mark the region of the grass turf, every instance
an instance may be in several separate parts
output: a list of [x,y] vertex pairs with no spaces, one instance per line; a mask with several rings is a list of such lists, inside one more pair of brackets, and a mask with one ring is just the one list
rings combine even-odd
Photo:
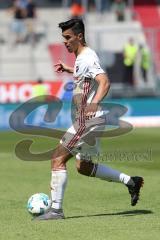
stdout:
[[[159,239],[160,227],[160,209],[159,205],[160,167],[159,154],[160,156],[159,139],[159,128],[151,129],[135,129],[130,133],[121,137],[106,139],[102,141],[103,155],[99,160],[103,163],[131,175],[143,175],[145,182],[141,195],[141,199],[135,208],[130,206],[130,197],[125,186],[121,184],[111,183],[97,179],[78,175],[75,169],[75,162],[72,158],[68,164],[69,176],[68,187],[66,191],[64,203],[65,220],[41,222],[31,221],[32,217],[28,213],[26,209],[26,203],[28,199],[33,193],[42,192],[49,194],[50,170],[50,162],[27,162],[17,159],[14,153],[14,146],[20,139],[27,138],[25,136],[10,132],[6,133],[0,133],[1,140],[0,145],[0,224],[0,239],[5,240],[20,240],[24,239],[31,240],[53,239],[60,240],[76,240],[80,239],[91,240],[103,240],[107,239],[114,240],[130,240],[138,238],[140,240]],[[32,151],[43,151],[52,148],[56,145],[56,141],[45,138],[39,138],[35,137],[35,142]]]

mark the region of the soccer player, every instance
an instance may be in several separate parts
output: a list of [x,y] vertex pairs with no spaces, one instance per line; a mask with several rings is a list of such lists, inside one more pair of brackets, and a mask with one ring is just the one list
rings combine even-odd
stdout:
[[109,91],[110,83],[107,75],[101,67],[99,62],[99,58],[93,50],[87,46],[85,39],[85,28],[82,20],[78,19],[71,19],[71,20],[58,24],[62,31],[62,35],[64,39],[64,43],[69,52],[75,54],[76,58],[74,68],[68,66],[61,61],[55,65],[57,72],[64,72],[73,73],[75,84],[73,91],[73,97],[76,108],[77,108],[75,121],[71,127],[67,131],[61,140],[60,143],[54,151],[51,166],[51,195],[52,205],[50,210],[46,213],[35,218],[38,220],[63,219],[64,217],[62,204],[67,181],[67,170],[66,165],[68,160],[74,156],[75,156],[77,169],[79,173],[90,177],[95,177],[103,180],[122,183],[127,186],[131,197],[131,205],[134,207],[139,199],[140,190],[143,184],[143,178],[138,176],[134,177],[129,176],[116,170],[112,169],[105,165],[98,163],[93,163],[85,153],[89,153],[91,148],[97,152],[97,145],[93,146],[87,145],[82,136],[87,135],[87,131],[90,132],[92,128],[89,128],[91,120],[98,119],[100,120],[103,115],[103,111],[99,108],[99,104]]

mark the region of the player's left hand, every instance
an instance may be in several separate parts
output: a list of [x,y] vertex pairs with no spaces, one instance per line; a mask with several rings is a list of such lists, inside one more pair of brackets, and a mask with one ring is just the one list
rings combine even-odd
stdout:
[[91,119],[91,118],[95,117],[97,109],[98,109],[98,104],[94,103],[90,103],[89,105],[88,103],[85,109],[85,115],[87,120]]

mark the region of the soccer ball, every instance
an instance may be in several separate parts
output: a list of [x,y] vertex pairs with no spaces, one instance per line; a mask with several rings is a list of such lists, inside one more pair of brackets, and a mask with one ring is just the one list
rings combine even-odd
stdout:
[[43,193],[37,193],[33,195],[28,199],[27,206],[27,208],[28,212],[32,214],[33,215],[40,215],[46,212],[51,206],[51,201],[48,196],[49,195],[47,195]]

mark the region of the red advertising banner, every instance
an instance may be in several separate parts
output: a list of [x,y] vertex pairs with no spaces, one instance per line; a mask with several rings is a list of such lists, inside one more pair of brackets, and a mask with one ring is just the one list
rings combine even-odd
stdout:
[[[34,97],[33,94],[33,86],[37,83],[27,82],[23,82],[13,83],[6,82],[8,83],[0,83],[0,103],[9,103],[24,102]],[[64,83],[61,81],[55,81],[53,82],[45,81],[44,85],[46,86],[47,91],[48,95],[53,95],[59,97],[60,97],[63,95]]]

